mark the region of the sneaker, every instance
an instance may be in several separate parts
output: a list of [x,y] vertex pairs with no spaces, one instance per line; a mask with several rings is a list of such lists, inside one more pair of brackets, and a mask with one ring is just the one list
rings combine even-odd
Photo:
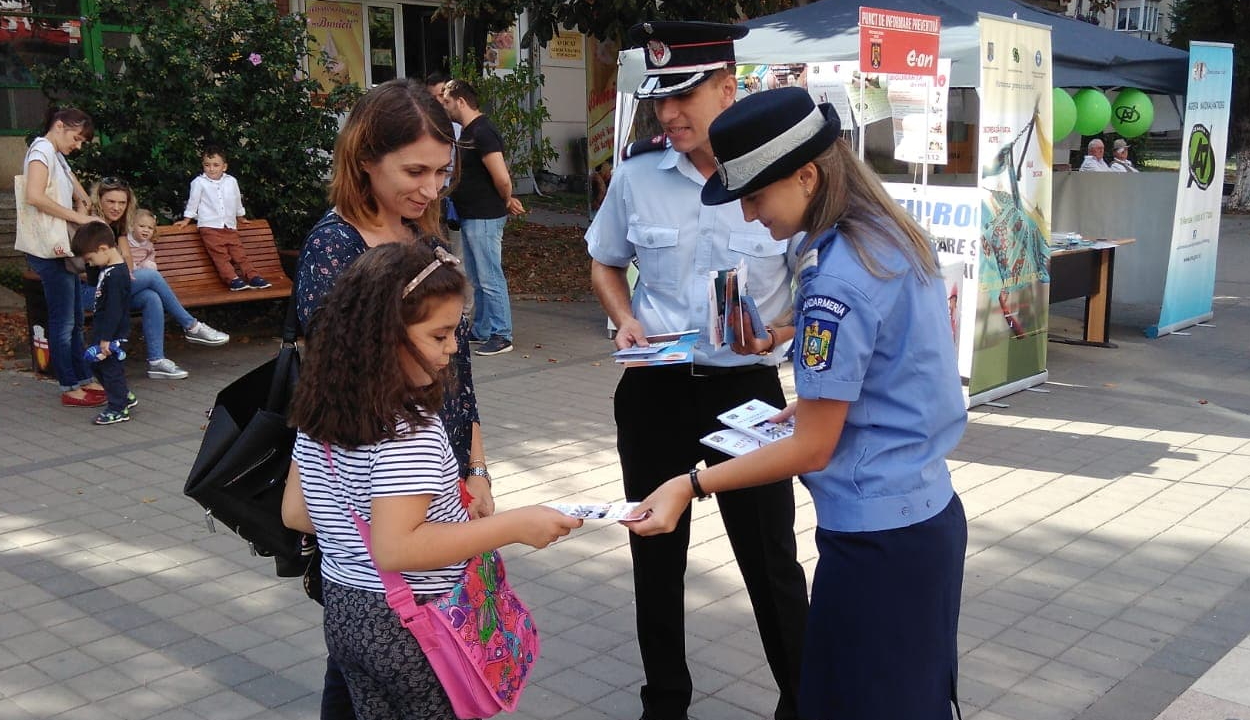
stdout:
[[230,291],[239,291],[249,289],[249,285],[241,278],[237,277],[228,282],[228,287]]
[[167,358],[154,361],[149,361],[147,373],[150,378],[165,379],[182,379],[188,377],[188,372],[180,368],[171,360]]
[[120,411],[106,410],[101,412],[94,418],[93,423],[96,425],[109,425],[128,421],[131,419],[129,411],[125,409]]
[[512,342],[499,335],[493,335],[475,351],[477,355],[484,356],[491,356],[513,351],[513,346]]
[[253,289],[263,289],[271,287],[271,284],[262,277],[258,275],[251,278],[248,283],[248,286]]
[[135,407],[139,404],[137,398],[133,392],[129,392],[127,398],[127,403],[125,409],[127,412]]
[[219,346],[227,343],[231,337],[227,334],[216,330],[204,323],[199,321],[184,333],[184,339],[188,342],[195,344],[209,346]]

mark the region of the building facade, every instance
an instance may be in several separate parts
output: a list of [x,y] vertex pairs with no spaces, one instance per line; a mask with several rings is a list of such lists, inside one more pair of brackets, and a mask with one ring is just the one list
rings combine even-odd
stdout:
[[1111,7],[1098,11],[1091,9],[1089,0],[1068,0],[1058,3],[1033,3],[1041,5],[1060,5],[1059,11],[1071,16],[1081,18],[1117,32],[1129,33],[1141,38],[1157,42],[1166,42],[1171,31],[1171,16],[1174,0],[1117,0]]

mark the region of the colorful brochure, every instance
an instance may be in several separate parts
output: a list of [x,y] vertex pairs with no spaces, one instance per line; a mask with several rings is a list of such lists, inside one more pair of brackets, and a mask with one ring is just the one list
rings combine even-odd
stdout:
[[687,330],[676,333],[648,336],[649,347],[631,347],[613,352],[615,362],[623,364],[627,367],[650,367],[693,362],[694,348],[699,336],[699,330]]
[[736,268],[709,272],[708,289],[709,318],[708,322],[710,343],[715,347],[734,343],[736,339],[735,327],[742,324],[744,314],[750,319],[753,335],[759,339],[766,339],[768,335],[766,328],[760,317],[755,303],[748,293],[747,268],[745,262],[740,262]]

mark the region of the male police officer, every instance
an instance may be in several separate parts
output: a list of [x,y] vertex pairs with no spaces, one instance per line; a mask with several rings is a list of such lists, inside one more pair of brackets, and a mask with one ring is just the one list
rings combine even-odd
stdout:
[[[615,172],[605,200],[587,234],[594,290],[617,329],[618,348],[646,344],[646,335],[700,329],[694,365],[626,369],[615,394],[618,446],[627,498],[640,501],[665,480],[692,469],[699,460],[716,463],[726,457],[701,445],[698,439],[721,426],[715,416],[752,398],[780,406],[785,404],[777,369],[794,329],[770,327],[767,340],[753,338],[732,347],[713,347],[708,341],[707,273],[732,268],[745,260],[750,292],[765,320],[790,317],[791,274],[786,262],[787,243],[774,241],[760,223],[745,223],[738,202],[711,207],[700,204],[701,187],[716,170],[707,131],[713,119],[733,103],[737,90],[732,42],[747,32],[738,26],[695,22],[649,22],[630,28],[630,39],[645,50],[646,72],[636,97],[651,101],[666,136],[635,144]],[[795,719],[802,639],[807,609],[806,581],[795,554],[793,480],[786,478],[767,486],[717,494],[718,507],[752,603],[765,653],[780,691],[776,719]],[[641,692],[644,720],[685,719],[694,688],[685,658],[684,579],[691,520],[688,511],[674,533],[646,538],[631,535],[638,635],[646,682]],[[631,302],[625,267],[636,260],[640,274]]]

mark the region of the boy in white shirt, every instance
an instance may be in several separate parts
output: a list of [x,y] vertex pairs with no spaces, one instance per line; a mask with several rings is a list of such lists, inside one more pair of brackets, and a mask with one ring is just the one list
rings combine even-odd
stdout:
[[271,284],[258,274],[248,258],[240,240],[237,227],[247,223],[238,183],[234,177],[225,173],[228,167],[223,150],[209,147],[202,154],[203,174],[193,179],[183,219],[173,224],[178,227],[185,227],[193,218],[197,223],[201,239],[222,280],[232,291],[267,288]]

